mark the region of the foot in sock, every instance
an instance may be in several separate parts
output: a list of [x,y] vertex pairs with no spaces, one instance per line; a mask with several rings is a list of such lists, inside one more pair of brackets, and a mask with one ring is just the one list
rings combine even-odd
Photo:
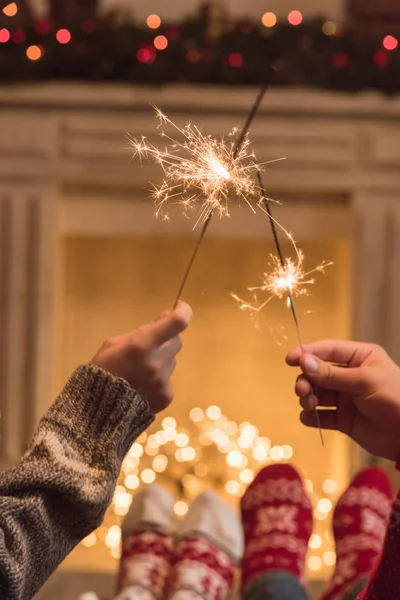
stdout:
[[261,576],[269,572],[278,571],[288,571],[304,585],[305,575],[305,559],[312,530],[312,505],[306,493],[300,476],[292,466],[284,464],[266,466],[256,477],[243,496],[241,503],[242,518],[245,535],[245,550],[242,571],[242,586],[244,591]]
[[361,471],[355,478],[339,500],[336,506],[333,517],[333,528],[336,545],[337,562],[333,576],[321,600],[342,600],[351,589],[359,582],[367,578],[371,571],[382,550],[392,503],[392,487],[388,475],[378,468],[372,467]]
[[116,600],[153,600],[161,598],[171,565],[173,553],[173,530],[175,526],[174,508],[174,499],[168,492],[158,485],[153,485],[145,488],[134,496],[130,510],[122,526],[122,553],[118,583],[118,595]]
[[176,553],[166,596],[171,600],[226,600],[232,592],[237,567],[242,555],[243,549],[242,531],[239,518],[236,513],[213,492],[205,492],[194,501],[186,517],[178,527],[176,541]]

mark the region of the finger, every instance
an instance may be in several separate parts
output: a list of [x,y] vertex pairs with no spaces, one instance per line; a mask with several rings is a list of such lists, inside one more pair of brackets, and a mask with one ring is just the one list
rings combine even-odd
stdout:
[[164,310],[159,316],[154,319],[155,324],[156,323],[162,320],[170,315],[171,311],[169,310]]
[[350,363],[356,354],[358,359],[359,364],[371,353],[372,347],[370,344],[352,341],[330,339],[326,340],[318,341],[314,343],[306,345],[303,349],[297,348],[288,353],[285,361],[291,366],[299,366],[302,354],[311,354],[324,361],[329,361],[345,365]]
[[307,395],[300,398],[300,404],[305,411],[309,412],[314,411],[315,407],[336,408],[338,400],[336,392],[320,392],[319,394],[313,393]]
[[305,412],[303,411],[300,415],[300,419],[302,423],[308,427],[317,428],[321,426],[322,429],[329,430],[338,430],[337,421],[337,410],[324,410],[318,411],[319,423],[315,411],[311,412]]
[[326,390],[335,390],[351,394],[359,394],[366,391],[370,387],[369,374],[369,370],[361,367],[355,368],[348,368],[338,367],[323,361],[311,355],[302,355],[300,359],[300,367],[312,386],[316,385]]
[[142,333],[148,337],[149,344],[153,346],[159,346],[183,332],[188,326],[192,318],[192,310],[189,305],[181,301],[179,301],[173,311],[169,311],[163,318],[142,328]]
[[176,337],[163,344],[155,353],[160,363],[166,363],[170,361],[178,355],[182,348],[182,340],[180,336],[176,336]]

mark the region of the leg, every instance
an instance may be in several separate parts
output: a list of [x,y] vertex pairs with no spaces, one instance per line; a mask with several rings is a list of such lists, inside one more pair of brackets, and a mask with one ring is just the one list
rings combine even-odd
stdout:
[[363,590],[367,579],[380,555],[383,545],[392,502],[392,486],[389,478],[380,468],[367,468],[359,473],[339,500],[335,509],[333,519],[333,528],[336,544],[337,562],[333,576],[321,600],[354,600],[359,592]]
[[167,591],[167,597],[171,600],[227,600],[232,594],[237,566],[241,558],[243,546],[242,533],[239,519],[235,512],[212,492],[206,492],[196,499],[192,505],[186,518],[178,529],[177,538],[176,554]]
[[173,497],[165,490],[156,484],[145,488],[134,497],[130,510],[122,526],[122,535],[123,545],[118,582],[118,588],[119,594],[115,600],[154,600],[159,598],[162,594],[171,565],[173,549],[172,530],[175,522],[173,510],[174,502]]
[[301,478],[295,469],[289,465],[271,465],[261,471],[247,490],[241,502],[242,516],[245,535],[245,548],[242,575],[243,599],[248,600],[307,600],[308,596],[304,588],[305,578],[305,559],[312,528],[312,507],[303,486]]

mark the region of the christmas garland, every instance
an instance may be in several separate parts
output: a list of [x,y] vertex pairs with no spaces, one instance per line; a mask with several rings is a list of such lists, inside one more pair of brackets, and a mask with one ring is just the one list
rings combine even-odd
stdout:
[[0,28],[0,83],[46,80],[70,80],[126,82],[137,85],[160,85],[172,83],[212,84],[230,86],[258,85],[266,82],[273,86],[297,86],[353,92],[370,89],[377,89],[388,94],[400,92],[400,54],[394,37],[393,50],[385,49],[382,38],[358,33],[349,26],[338,25],[318,19],[293,25],[283,21],[270,27],[248,21],[216,21],[206,12],[197,17],[178,24],[162,24],[156,29],[125,22],[117,18],[66,24],[61,28],[43,20],[22,29]]

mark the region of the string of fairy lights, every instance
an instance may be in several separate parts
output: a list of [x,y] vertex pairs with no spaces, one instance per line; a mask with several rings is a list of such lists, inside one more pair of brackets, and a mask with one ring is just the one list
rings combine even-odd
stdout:
[[[150,64],[156,60],[157,54],[166,50],[171,42],[176,41],[177,29],[171,26],[164,34],[157,31],[164,26],[161,17],[156,14],[149,14],[144,25],[150,33],[154,32],[152,42],[136,50],[136,59],[139,63]],[[2,8],[2,14],[10,19],[10,26],[0,27],[0,44],[6,44],[10,42],[16,44],[26,44],[27,36],[23,27],[14,28],[13,21],[19,14],[18,2],[11,2]],[[305,17],[300,10],[291,10],[287,15],[281,16],[269,11],[264,13],[259,20],[259,27],[268,30],[272,30],[282,24],[287,24],[294,28],[302,26]],[[45,18],[37,20],[33,27],[38,35],[54,35],[55,40],[61,45],[68,45],[73,39],[73,32],[66,27],[54,28],[50,20]],[[373,57],[374,63],[379,67],[385,67],[389,59],[388,53],[395,51],[399,45],[399,39],[391,34],[383,36],[381,48],[377,48]],[[43,44],[28,44],[25,51],[28,61],[40,61],[45,55],[47,50]],[[239,52],[230,52],[224,58],[226,65],[233,68],[239,68],[243,66],[245,61],[245,56]],[[322,33],[329,37],[337,36],[342,28],[341,24],[331,20],[326,20],[322,25]],[[337,52],[332,56],[333,64],[339,69],[347,66],[350,58],[343,52]],[[186,55],[186,62],[196,64],[200,59],[200,52],[195,48],[188,47]],[[93,22],[88,21],[82,24],[83,31],[89,35],[94,32],[95,26]]]
[[[131,448],[123,464],[121,474],[113,499],[102,526],[83,541],[82,545],[89,551],[101,544],[108,548],[111,557],[117,561],[120,557],[122,519],[128,513],[134,494],[143,487],[156,482],[170,490],[176,498],[174,510],[178,517],[183,517],[187,512],[191,502],[197,495],[210,488],[214,489],[231,504],[236,505],[255,475],[263,466],[273,463],[295,461],[293,448],[289,444],[275,445],[270,438],[260,435],[258,428],[249,422],[238,423],[227,418],[216,404],[206,409],[194,408],[190,411],[189,418],[181,425],[172,417],[165,417],[160,428],[154,428],[141,435]],[[313,502],[315,523],[314,532],[310,540],[307,564],[310,574],[321,576],[335,564],[334,541],[330,531],[330,519],[338,488],[336,481],[329,479],[325,480],[320,491],[308,477],[306,471],[302,470],[306,488]]]

